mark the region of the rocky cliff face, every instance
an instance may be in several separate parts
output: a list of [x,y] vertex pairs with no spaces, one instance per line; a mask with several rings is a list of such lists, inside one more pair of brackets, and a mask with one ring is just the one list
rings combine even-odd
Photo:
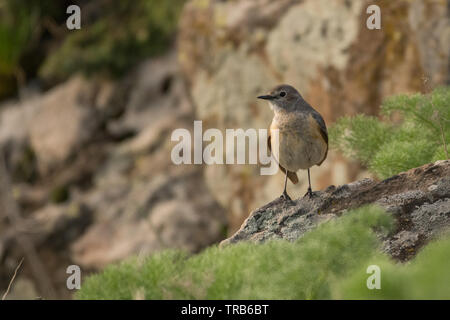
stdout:
[[332,219],[337,219],[347,211],[368,204],[378,205],[386,210],[396,218],[396,230],[383,240],[383,250],[395,258],[402,261],[410,259],[426,243],[441,232],[449,231],[450,225],[450,161],[446,160],[416,168],[392,177],[383,181],[377,181],[370,179],[365,179],[336,187],[331,185],[325,190],[316,192],[313,198],[306,197],[300,198],[292,202],[279,198],[252,212],[237,232],[232,236],[221,243],[222,246],[242,241],[250,241],[261,242],[271,239],[284,239],[294,241],[319,224]]
[[[366,9],[373,1],[284,0],[276,1],[265,0],[253,1],[244,0],[232,1],[211,0],[207,1],[190,1],[185,8],[180,25],[178,53],[184,75],[188,79],[197,117],[212,127],[225,128],[267,128],[271,120],[271,112],[265,103],[256,101],[255,97],[279,83],[289,83],[298,88],[303,95],[324,117],[328,126],[340,116],[361,113],[376,115],[383,99],[392,94],[423,91],[425,78],[429,87],[449,82],[450,31],[448,1],[376,1],[381,9],[382,26],[380,30],[367,30],[366,25]],[[212,192],[229,213],[233,229],[237,228],[249,211],[268,202],[279,192],[282,181],[281,175],[270,178],[258,176],[258,168],[247,166],[209,166],[206,170],[206,181]],[[344,184],[366,175],[357,164],[349,162],[331,151],[326,162],[319,168],[313,168],[312,175],[314,187],[321,189],[331,184]],[[294,194],[303,194],[306,190],[305,179],[301,177],[301,182]]]
[[[125,259],[131,255],[146,254],[167,248],[181,248],[193,253],[224,238],[227,223],[224,211],[208,190],[203,178],[202,166],[175,166],[170,159],[172,144],[170,136],[174,129],[192,127],[194,117],[191,103],[177,67],[176,56],[173,52],[165,56],[145,61],[121,80],[113,81],[98,78],[88,79],[76,76],[48,91],[23,100],[4,104],[0,112],[0,146],[6,157],[6,168],[0,172],[0,287],[5,288],[18,262],[24,254],[19,239],[26,237],[38,256],[42,258],[50,284],[56,289],[53,297],[67,297],[71,292],[65,288],[67,265],[78,264],[83,271],[99,270],[107,264]],[[46,277],[38,275],[27,256],[18,279],[17,296],[13,291],[9,297],[34,298],[39,294],[51,298],[38,280]],[[21,215],[17,221],[11,218],[12,211]],[[13,210],[9,204],[17,203],[19,210]]]

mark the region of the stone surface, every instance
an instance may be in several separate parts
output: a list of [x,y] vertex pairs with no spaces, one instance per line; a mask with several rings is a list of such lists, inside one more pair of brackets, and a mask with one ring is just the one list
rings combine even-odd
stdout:
[[383,240],[383,249],[396,259],[403,261],[410,259],[425,244],[431,239],[450,227],[450,159],[422,166],[397,175],[380,182],[370,179],[365,179],[337,187],[331,186],[324,190],[316,192],[313,198],[305,197],[289,202],[279,198],[252,212],[237,232],[232,236],[221,243],[222,246],[243,241],[263,242],[269,239],[286,239],[292,241],[297,239],[319,224],[332,219],[337,219],[348,210],[368,204],[374,204],[383,208],[393,215],[396,221],[395,231]]
[[134,180],[130,186],[125,178],[113,178],[106,184],[97,187],[96,191],[91,193],[85,197],[88,206],[94,209],[95,220],[78,240],[72,243],[70,248],[74,261],[78,264],[88,268],[100,269],[109,263],[119,261],[133,254],[147,254],[169,248],[178,248],[191,252],[195,252],[223,238],[223,231],[226,227],[226,216],[208,192],[202,179],[201,168],[192,168],[175,173],[170,171],[168,176],[163,171],[156,174],[149,180]]
[[[92,212],[85,205],[78,203],[72,203],[68,205],[55,205],[51,204],[34,212],[32,218],[23,221],[19,231],[27,235],[36,247],[45,246],[50,247],[56,250],[63,250],[81,235],[85,231],[86,227],[92,223]],[[0,258],[4,258],[7,253],[6,250],[16,246],[16,231],[11,228],[2,234],[1,241],[4,246],[0,246]]]
[[75,77],[70,81],[59,86],[53,89],[38,102],[38,110],[29,127],[30,143],[36,155],[39,167],[41,172],[46,173],[55,166],[60,166],[68,160],[80,147],[91,139],[100,122],[93,108],[80,103],[80,96],[83,92],[91,84],[86,82],[80,77]]

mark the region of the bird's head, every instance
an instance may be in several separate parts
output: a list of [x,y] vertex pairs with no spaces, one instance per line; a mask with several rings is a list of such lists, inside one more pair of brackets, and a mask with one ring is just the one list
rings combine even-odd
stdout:
[[269,101],[269,103],[274,111],[278,111],[283,110],[290,111],[294,110],[296,106],[296,102],[303,98],[298,91],[293,87],[289,85],[283,84],[284,85],[279,85],[272,89],[268,95],[259,96],[256,98],[267,100]]

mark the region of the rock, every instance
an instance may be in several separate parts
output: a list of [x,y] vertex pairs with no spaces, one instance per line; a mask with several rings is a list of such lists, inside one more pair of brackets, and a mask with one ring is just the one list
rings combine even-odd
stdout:
[[[34,161],[39,164],[39,173],[33,182],[21,179],[11,181],[11,194],[18,203],[24,221],[21,230],[29,236],[50,275],[59,297],[70,298],[71,291],[66,290],[66,267],[71,264],[78,264],[85,277],[92,271],[98,271],[109,263],[120,261],[133,255],[148,254],[167,248],[179,248],[193,253],[226,237],[227,221],[225,212],[213,197],[205,182],[202,166],[175,166],[171,160],[171,149],[176,143],[171,141],[172,130],[179,128],[192,129],[194,109],[178,68],[174,51],[166,55],[144,61],[122,79],[113,82],[98,78],[83,79],[77,76],[49,91],[1,109],[0,122],[11,121],[11,126],[0,127],[0,142],[15,148],[19,143],[29,147],[35,155]],[[23,253],[9,223],[0,207],[0,287],[5,287]],[[18,279],[32,279],[39,295],[46,297],[26,263]]]
[[320,69],[332,68],[341,71],[347,69],[350,56],[346,50],[356,39],[358,32],[359,17],[364,5],[364,1],[350,1],[346,3],[339,1],[331,2],[324,0],[317,1],[306,1],[292,7],[282,16],[277,25],[268,35],[266,47],[269,63],[282,73],[284,82],[290,83],[304,92],[317,77]]
[[[268,128],[273,115],[266,103],[257,101],[256,96],[266,92],[276,83],[288,83],[297,87],[305,98],[323,115],[328,126],[339,117],[361,113],[376,115],[383,100],[392,94],[422,91],[449,82],[450,30],[447,2],[401,1],[378,1],[382,14],[382,29],[370,30],[366,27],[367,7],[373,3],[369,0],[361,1],[298,0],[222,1],[218,0],[200,1],[191,0],[185,7],[181,17],[178,41],[180,63],[192,97],[198,119],[204,121],[204,126],[218,128]],[[205,176],[209,187],[216,198],[227,210],[232,230],[237,229],[251,208],[259,207],[268,202],[274,193],[281,192],[282,174],[270,177],[260,177],[256,166],[207,166]],[[328,159],[311,173],[314,188],[324,188],[331,184],[343,184],[360,178],[362,174],[368,176],[359,165],[344,159],[331,150]],[[305,194],[307,186],[302,174],[299,184],[292,189],[294,194]]]
[[81,203],[71,203],[67,205],[49,205],[37,211],[33,215],[31,223],[33,228],[29,227],[28,230],[32,230],[32,240],[35,245],[47,245],[59,250],[63,250],[71,243],[75,241],[78,237],[84,233],[86,228],[92,223],[92,213],[88,207]]
[[9,293],[6,298],[6,300],[33,300],[37,298],[38,296],[35,286],[32,280],[33,279],[28,279],[24,277],[22,277],[15,279],[15,280],[12,287],[10,292]]
[[88,204],[95,209],[96,220],[82,237],[71,245],[74,261],[85,268],[91,268],[100,269],[109,263],[119,261],[133,254],[149,254],[156,251],[168,248],[177,248],[195,252],[222,239],[226,223],[226,217],[223,211],[211,197],[202,179],[200,168],[191,167],[176,174],[172,172],[167,175],[160,173],[150,180],[135,181],[131,186],[117,181],[99,189],[88,198]]
[[30,125],[30,142],[33,149],[36,154],[40,170],[44,175],[56,166],[60,166],[66,162],[80,147],[91,139],[95,131],[99,125],[99,120],[95,113],[94,109],[80,103],[80,98],[79,94],[83,91],[83,86],[89,85],[80,77],[76,77],[71,80],[53,89],[43,97],[38,106],[39,110]]
[[0,145],[13,144],[22,145],[28,137],[28,129],[32,122],[38,110],[37,103],[38,98],[32,98],[23,102],[11,102],[3,104],[3,105],[0,111]]
[[192,106],[186,94],[185,88],[176,63],[176,55],[173,50],[166,55],[147,60],[138,65],[136,69],[128,76],[133,85],[129,89],[128,97],[124,107],[124,115],[114,121],[108,122],[108,130],[117,136],[122,133],[131,132],[137,133],[144,129],[150,128],[162,121],[166,121],[174,112],[175,114],[184,113],[191,114],[193,110]]
[[[19,231],[26,235],[36,248],[46,247],[51,248],[56,251],[63,250],[71,243],[75,241],[85,230],[87,226],[91,224],[92,220],[92,212],[84,204],[76,203],[72,203],[69,205],[49,205],[37,211],[30,217],[23,220]],[[6,249],[14,248],[16,245],[16,231],[12,228],[8,228],[3,234],[0,240],[0,260],[6,253]]]
[[37,171],[35,158],[28,141],[29,128],[39,108],[37,106],[38,98],[33,97],[21,103],[15,102],[6,102],[0,109],[0,150],[4,150],[7,165],[12,173],[14,179],[23,180],[31,180]]
[[262,242],[271,239],[284,239],[292,241],[301,237],[319,224],[332,219],[337,219],[347,211],[368,204],[374,204],[383,208],[393,215],[396,221],[396,230],[383,240],[383,250],[398,260],[404,261],[413,257],[418,250],[431,239],[450,227],[450,159],[425,165],[399,174],[380,182],[370,179],[365,179],[337,187],[331,186],[324,190],[316,192],[313,198],[303,197],[290,203],[279,198],[252,212],[237,232],[229,238],[221,242],[221,246],[244,241]]
[[134,136],[117,143],[110,149],[102,166],[92,177],[93,188],[87,192],[79,191],[74,198],[84,202],[93,212],[94,220],[82,236],[70,245],[71,256],[74,262],[84,268],[99,270],[109,263],[119,261],[135,254],[147,254],[167,248],[177,248],[195,252],[211,244],[223,239],[227,223],[225,213],[211,195],[203,179],[203,168],[199,166],[177,166],[172,163],[170,156],[173,145],[170,138],[172,131],[178,128],[191,128],[193,124],[192,114],[193,110],[174,62],[176,56],[172,53],[166,56],[153,59],[142,63],[132,74],[133,84],[123,115],[108,122],[108,129],[116,136],[128,131],[135,132]]
[[[182,104],[175,104],[170,112],[162,113],[157,108],[153,109],[160,117],[158,123],[153,123],[151,114],[152,106],[142,109],[143,117],[150,119],[149,124],[141,129],[136,136],[117,145],[110,153],[101,170],[94,176],[94,189],[86,194],[80,194],[75,197],[81,199],[94,211],[96,219],[81,238],[71,245],[74,261],[85,268],[100,269],[109,263],[119,261],[133,254],[147,254],[167,248],[180,248],[193,253],[223,238],[227,223],[225,213],[211,195],[204,181],[201,166],[175,166],[170,159],[170,151],[173,145],[169,138],[175,128],[191,128],[193,118],[187,117]],[[175,96],[181,93],[173,86],[172,91]],[[138,109],[129,112],[139,113]]]

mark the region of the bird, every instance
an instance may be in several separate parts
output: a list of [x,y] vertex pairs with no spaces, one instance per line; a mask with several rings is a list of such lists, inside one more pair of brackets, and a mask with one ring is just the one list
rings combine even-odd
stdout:
[[[292,201],[287,192],[287,181],[288,177],[292,183],[297,184],[299,180],[296,172],[301,169],[308,171],[308,178],[309,186],[305,197],[313,198],[314,194],[311,187],[310,168],[316,165],[320,166],[326,159],[328,152],[328,134],[326,125],[324,120],[320,113],[311,106],[293,86],[285,84],[281,84],[272,89],[269,94],[256,97],[259,99],[267,100],[274,113],[273,119],[269,129],[268,140],[268,146],[278,163],[281,170],[285,175],[284,188],[281,198]],[[278,160],[276,155],[272,149],[272,135],[277,128],[279,133]]]

